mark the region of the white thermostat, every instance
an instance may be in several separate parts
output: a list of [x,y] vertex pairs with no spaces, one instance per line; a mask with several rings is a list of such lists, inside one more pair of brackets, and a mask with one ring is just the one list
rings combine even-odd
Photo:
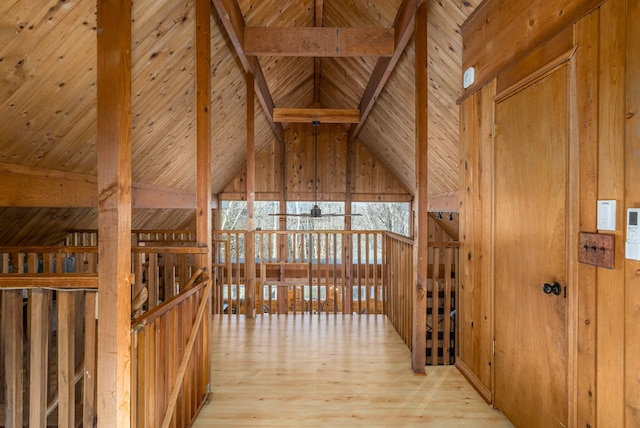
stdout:
[[626,257],[627,259],[640,260],[640,208],[629,208],[627,211],[627,225],[625,249]]
[[599,230],[616,231],[616,200],[597,200],[597,229]]
[[473,67],[469,67],[464,71],[463,78],[463,88],[466,89],[470,87],[475,81],[475,68]]

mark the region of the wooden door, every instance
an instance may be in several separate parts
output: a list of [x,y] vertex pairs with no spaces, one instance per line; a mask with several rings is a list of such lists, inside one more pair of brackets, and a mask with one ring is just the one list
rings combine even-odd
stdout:
[[[565,289],[567,276],[566,239],[568,156],[568,129],[569,125],[567,67],[561,66],[550,74],[496,104],[495,170],[495,295],[495,368],[494,403],[517,427],[546,427],[567,426],[567,329]],[[560,283],[562,292],[558,295],[543,293],[543,284]]]

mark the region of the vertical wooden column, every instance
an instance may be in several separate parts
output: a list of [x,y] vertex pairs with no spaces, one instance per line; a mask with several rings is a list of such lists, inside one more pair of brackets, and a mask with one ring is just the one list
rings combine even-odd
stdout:
[[[210,0],[195,0],[195,20],[196,26],[195,35],[196,71],[196,170],[196,242],[198,246],[206,248],[206,254],[198,255],[196,260],[198,267],[206,268],[203,274],[205,278],[212,278],[212,214],[211,205],[212,201],[211,164],[211,63],[210,29],[211,5]],[[203,325],[203,341],[204,357],[202,363],[202,369],[200,387],[202,392],[209,391],[211,358],[209,340],[209,334],[212,310],[211,305],[212,295],[208,299]]]
[[428,213],[427,209],[428,187],[428,124],[427,107],[428,91],[427,68],[427,3],[422,3],[418,9],[415,20],[415,83],[416,87],[415,106],[416,135],[415,158],[416,187],[415,204],[416,215],[414,239],[414,268],[415,286],[413,298],[412,369],[416,374],[424,374],[426,361],[426,299],[428,268]]
[[[286,204],[287,200],[286,193],[287,188],[286,147],[286,142],[283,141],[279,143],[280,149],[280,189],[279,212],[286,213]],[[288,289],[285,287],[277,287],[277,296],[278,314],[288,314]],[[284,261],[288,253],[288,239],[286,234],[280,234],[277,239],[278,249],[279,253],[278,260]],[[285,281],[285,265],[279,266],[279,281]],[[286,230],[286,217],[281,216],[279,219],[279,230]]]
[[131,145],[131,2],[124,0],[97,0],[97,121],[98,190],[99,200],[98,212],[99,248],[99,282],[97,400],[98,427],[130,427],[131,376],[130,370],[131,336]]
[[[352,185],[353,179],[355,158],[354,147],[355,143],[351,137],[347,135],[346,163],[345,190],[345,217],[345,231],[352,231],[352,217],[349,215],[352,214]],[[353,237],[350,233],[342,236],[344,240],[343,245],[344,249],[343,260],[345,264],[345,277],[343,293],[343,314],[352,314],[353,290],[351,282],[352,260],[352,247]]]
[[246,77],[247,97],[246,101],[247,111],[247,174],[246,191],[247,213],[247,233],[245,245],[245,316],[253,319],[256,315],[255,301],[256,295],[255,236],[255,222],[254,213],[255,191],[255,134],[254,130],[255,126],[255,92],[254,77],[252,73],[246,73]]

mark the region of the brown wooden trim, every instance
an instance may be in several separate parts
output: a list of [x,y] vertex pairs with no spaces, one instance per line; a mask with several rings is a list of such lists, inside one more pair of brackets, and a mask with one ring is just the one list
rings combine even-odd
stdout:
[[[247,197],[247,236],[245,242],[245,256],[246,260],[255,260],[256,251],[255,246],[255,221],[254,210],[256,181],[255,176],[256,157],[255,142],[255,101],[254,78],[251,73],[246,73],[246,88],[247,92],[246,99],[247,116],[246,120],[247,136],[246,189]],[[256,315],[255,301],[256,291],[256,270],[255,263],[248,263],[245,268],[245,316],[253,319]],[[256,65],[258,60],[254,58]]]
[[246,55],[267,56],[325,57],[390,56],[394,54],[394,28],[352,28],[316,27],[252,27],[246,26],[244,30],[244,51]]
[[480,380],[466,364],[463,360],[458,357],[456,361],[455,366],[458,370],[467,380],[473,387],[488,405],[492,403],[492,398],[491,391]]
[[54,289],[58,290],[89,289],[98,289],[98,274],[81,274],[73,273],[51,274],[17,274],[0,274],[0,289],[6,290],[11,289]]
[[[462,100],[485,85],[512,64],[518,61],[534,49],[603,4],[606,0],[583,0],[572,2],[565,2],[542,0],[533,0],[518,2],[503,0],[486,0],[467,20],[463,25],[463,71],[472,65],[476,70],[476,82],[464,91]],[[534,15],[526,11],[535,11]]]
[[208,280],[206,280],[198,283],[186,290],[163,303],[153,308],[131,321],[131,328],[135,330],[140,326],[148,325],[161,316],[164,315],[190,297],[195,293],[200,292],[206,285]]
[[273,121],[278,122],[303,123],[310,123],[317,121],[324,123],[358,123],[360,119],[360,111],[357,109],[335,109],[313,108],[274,108],[273,113]]

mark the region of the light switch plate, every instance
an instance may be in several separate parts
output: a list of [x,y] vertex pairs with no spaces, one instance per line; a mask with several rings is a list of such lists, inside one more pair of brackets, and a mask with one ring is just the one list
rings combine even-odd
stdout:
[[597,200],[597,226],[598,230],[616,231],[616,200]]
[[606,268],[610,269],[614,269],[614,256],[615,250],[614,239],[614,235],[610,234],[590,233],[580,232],[579,243],[579,262]]

